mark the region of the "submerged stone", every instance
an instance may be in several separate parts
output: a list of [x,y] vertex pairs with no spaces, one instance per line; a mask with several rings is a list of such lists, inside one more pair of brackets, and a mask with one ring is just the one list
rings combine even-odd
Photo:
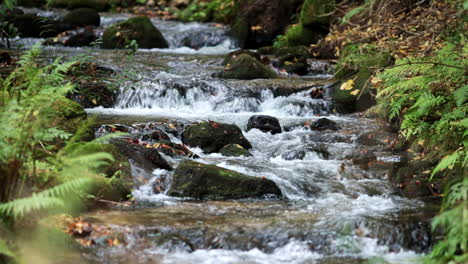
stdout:
[[190,126],[186,128],[182,135],[183,143],[193,147],[200,147],[204,152],[209,153],[218,152],[220,149],[229,144],[238,144],[247,149],[253,148],[250,143],[243,135],[241,130],[236,125],[212,122],[202,122]]
[[203,164],[189,160],[183,160],[176,170],[173,177],[173,181],[170,189],[167,195],[182,197],[190,197],[198,199],[210,199],[214,200],[235,199],[270,196],[281,197],[281,192],[274,182],[263,178],[248,176],[237,172],[212,165]]

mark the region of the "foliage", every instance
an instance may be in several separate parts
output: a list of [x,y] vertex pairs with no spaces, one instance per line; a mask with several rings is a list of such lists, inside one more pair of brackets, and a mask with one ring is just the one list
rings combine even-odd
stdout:
[[467,240],[468,220],[468,181],[466,177],[466,169],[468,165],[468,87],[466,83],[468,49],[462,40],[460,44],[445,43],[445,47],[438,51],[432,56],[401,59],[391,68],[384,70],[373,82],[379,90],[378,95],[379,102],[391,120],[398,120],[401,124],[401,132],[407,140],[424,142],[424,150],[422,154],[425,158],[439,160],[439,162],[432,172],[431,179],[444,177],[445,182],[455,182],[447,191],[441,214],[433,219],[433,228],[441,228],[445,235],[443,240],[437,243],[427,261],[431,263],[465,263],[468,259],[468,244]]
[[12,12],[16,4],[16,0],[4,0],[0,5],[0,41],[9,48],[10,44],[9,39],[16,36],[18,32],[17,33],[17,28],[7,20],[7,17],[8,13]]
[[409,58],[405,60],[398,60],[393,68],[387,69],[379,77],[386,83],[380,90],[378,94],[380,101],[386,108],[391,120],[401,118],[401,129],[404,136],[408,139],[416,138],[426,140],[428,145],[436,149],[438,154],[456,151],[460,148],[465,148],[468,141],[468,135],[466,131],[468,127],[467,117],[468,105],[468,87],[465,82],[467,58],[460,55],[461,53],[467,55],[467,47],[462,48],[448,43],[445,48],[439,51],[434,57],[424,58]]
[[[62,63],[58,59],[48,66],[40,67],[35,62],[40,53],[40,46],[37,44],[21,58],[19,67],[5,79],[1,81],[2,89],[0,93],[0,122],[4,126],[0,133],[0,177],[3,183],[0,192],[0,198],[3,203],[0,207],[0,217],[10,220],[17,220],[29,213],[44,209],[48,209],[67,206],[69,201],[91,184],[96,176],[94,169],[112,160],[112,155],[105,153],[94,153],[75,156],[60,155],[56,153],[57,146],[69,138],[70,134],[55,126],[57,116],[55,112],[50,110],[57,101],[62,99],[67,92],[71,91],[73,87],[65,81],[65,74],[75,62]],[[23,188],[27,185],[43,191],[38,191],[29,197],[24,197]]]
[[202,0],[193,0],[187,8],[177,13],[178,18],[183,21],[197,21],[204,22],[213,21],[227,23],[231,21],[234,15],[235,9],[235,0],[214,0],[210,1]]
[[425,1],[393,0],[389,1],[377,0],[366,0],[362,5],[356,6],[354,1],[346,7],[348,11],[344,13],[343,17],[330,27],[330,33],[315,46],[313,51],[316,56],[330,56],[331,52],[335,51],[338,57],[342,48],[349,44],[370,43],[392,50],[392,55],[398,58],[404,58],[410,56],[428,56],[434,51],[443,47],[442,42],[457,39],[466,32],[466,24],[463,19],[463,13],[458,8],[462,0],[445,1],[441,0]]
[[462,181],[454,185],[450,188],[442,206],[443,212],[434,218],[432,225],[433,230],[438,228],[442,228],[444,232],[444,239],[436,244],[428,258],[426,259],[426,263],[468,263],[468,178],[465,177]]

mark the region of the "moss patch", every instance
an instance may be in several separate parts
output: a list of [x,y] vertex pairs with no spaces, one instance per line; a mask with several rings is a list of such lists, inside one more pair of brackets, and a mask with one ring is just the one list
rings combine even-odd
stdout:
[[238,157],[243,156],[252,156],[252,154],[247,150],[245,148],[238,144],[230,144],[225,146],[218,152],[224,156]]
[[301,10],[300,17],[300,22],[306,26],[310,26],[319,23],[325,24],[329,22],[331,18],[331,14],[335,9],[335,0],[305,0]]
[[211,199],[215,200],[232,199],[237,199],[251,197],[260,197],[266,195],[270,195],[281,196],[281,192],[278,188],[272,181],[262,178],[252,177],[230,170],[218,167],[214,165],[208,165],[189,160],[183,160],[175,171],[172,184],[168,194],[172,196],[189,197],[200,199]]
[[152,23],[148,17],[142,16],[138,17],[134,17],[111,26],[104,33],[102,39],[102,47],[108,49],[112,49],[116,48],[120,49],[125,48],[134,39],[137,43],[139,48],[167,48],[168,44],[167,42],[159,31]]
[[271,69],[268,66],[264,65],[251,56],[247,54],[241,54],[232,61],[232,63],[227,65],[225,71],[221,75],[222,78],[231,79],[240,79],[244,80],[259,79],[269,79],[278,77],[276,73]]

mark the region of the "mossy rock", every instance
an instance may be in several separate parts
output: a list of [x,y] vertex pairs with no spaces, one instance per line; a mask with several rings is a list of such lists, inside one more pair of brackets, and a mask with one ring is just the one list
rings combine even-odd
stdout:
[[241,54],[233,60],[229,66],[221,73],[221,78],[232,79],[250,80],[255,79],[270,79],[279,77],[272,69],[265,65],[264,65],[253,57],[247,54]]
[[331,14],[335,9],[336,4],[334,0],[305,0],[302,7],[300,15],[300,21],[303,25],[308,27],[317,24],[326,24],[330,22],[331,18]]
[[297,46],[293,47],[284,47],[276,48],[274,49],[274,53],[275,57],[276,57],[291,56],[289,55],[300,57],[304,57],[308,58],[311,57],[311,54],[309,50],[306,46]]
[[344,47],[341,52],[339,60],[336,67],[337,71],[334,77],[342,81],[353,80],[353,85],[352,89],[342,90],[336,87],[332,91],[332,98],[334,102],[336,111],[340,113],[348,113],[356,111],[363,111],[368,109],[375,104],[373,92],[368,83],[370,78],[376,69],[385,67],[390,65],[395,61],[389,52],[381,51],[374,45],[367,45],[351,44]]
[[279,37],[279,40],[275,44],[276,47],[292,47],[304,45],[309,45],[315,43],[320,39],[322,34],[314,30],[305,27],[301,24],[296,24],[289,27],[286,32],[284,36]]
[[252,155],[249,151],[240,145],[238,144],[230,144],[225,146],[218,152],[224,156],[231,157],[236,157],[245,156],[247,157]]
[[261,59],[260,55],[256,52],[248,50],[242,49],[238,49],[240,50],[233,51],[226,55],[223,61],[222,65],[227,65],[232,63],[236,58],[242,54],[246,54],[251,56],[256,59],[256,60],[261,61]]
[[144,16],[140,16],[131,18],[113,25],[106,29],[102,38],[102,48],[109,49],[124,49],[134,39],[137,43],[139,48],[144,48],[148,49],[153,48],[167,48],[169,45],[161,33],[152,23],[148,17]]
[[190,197],[198,199],[207,199],[216,200],[235,199],[248,198],[253,197],[258,198],[268,196],[281,197],[281,192],[274,182],[268,179],[249,176],[213,165],[202,164],[191,160],[184,160],[179,165],[174,174],[172,183],[167,195],[181,197]]
[[229,144],[238,144],[247,149],[253,148],[250,143],[243,135],[241,130],[236,125],[212,122],[201,122],[187,127],[183,133],[182,138],[184,144],[194,147],[200,147],[204,152],[209,153],[218,152],[220,149]]
[[276,49],[272,46],[265,46],[257,49],[257,53],[261,55],[270,55],[274,54],[275,50]]
[[96,10],[91,8],[79,8],[71,11],[66,15],[62,18],[63,23],[68,24],[74,27],[91,26],[100,26],[100,16]]
[[133,184],[129,184],[123,180],[117,177],[112,178],[100,178],[90,191],[89,193],[96,197],[98,199],[109,201],[114,201],[118,202],[128,200],[129,196],[130,196]]
[[87,115],[83,107],[79,104],[67,98],[63,97],[52,104],[48,114],[52,116],[54,120],[51,126],[56,126],[61,129],[67,132],[74,134],[86,119]]

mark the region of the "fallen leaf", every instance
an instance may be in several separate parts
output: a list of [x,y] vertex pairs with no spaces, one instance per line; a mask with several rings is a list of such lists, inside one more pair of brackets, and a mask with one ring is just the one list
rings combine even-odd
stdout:
[[349,93],[352,95],[356,95],[361,91],[358,89],[356,90],[355,90]]
[[345,82],[340,86],[340,90],[350,90],[354,88],[354,80],[351,79]]

